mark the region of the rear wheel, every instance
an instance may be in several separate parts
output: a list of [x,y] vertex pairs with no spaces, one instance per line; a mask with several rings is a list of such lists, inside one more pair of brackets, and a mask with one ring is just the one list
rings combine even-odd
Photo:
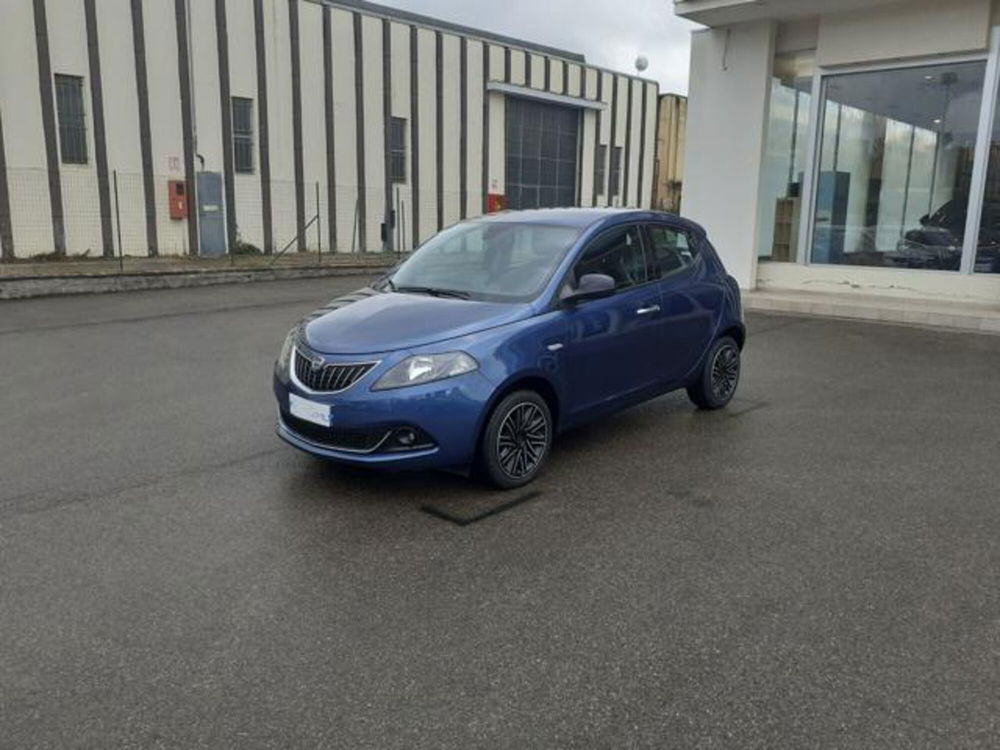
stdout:
[[511,489],[525,485],[536,477],[547,458],[551,445],[553,429],[552,417],[546,401],[534,391],[522,390],[509,394],[495,407],[485,428],[480,449],[480,460],[482,472],[491,483],[502,489]]
[[717,340],[706,355],[702,369],[696,382],[687,389],[688,396],[695,405],[702,409],[713,410],[725,407],[734,396],[739,382],[741,366],[741,351],[735,340],[727,335]]

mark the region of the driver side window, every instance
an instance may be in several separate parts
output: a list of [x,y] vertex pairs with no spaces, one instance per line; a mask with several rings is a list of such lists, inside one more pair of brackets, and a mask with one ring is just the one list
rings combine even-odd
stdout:
[[573,283],[575,287],[584,274],[604,274],[611,277],[615,282],[615,288],[619,290],[642,284],[648,280],[645,259],[638,226],[633,225],[613,229],[601,234],[589,245],[575,265],[573,275]]

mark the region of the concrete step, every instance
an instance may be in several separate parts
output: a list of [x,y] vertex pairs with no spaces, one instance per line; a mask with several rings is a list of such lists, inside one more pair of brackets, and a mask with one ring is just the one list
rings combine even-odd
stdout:
[[870,295],[809,292],[790,290],[756,290],[743,293],[744,308],[749,311],[801,314],[963,330],[1000,335],[1000,305],[917,299]]

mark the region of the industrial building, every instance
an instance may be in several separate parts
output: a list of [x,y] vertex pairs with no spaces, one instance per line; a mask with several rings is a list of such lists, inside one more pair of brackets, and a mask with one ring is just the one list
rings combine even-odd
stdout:
[[407,250],[452,222],[495,209],[577,205],[649,206],[652,199],[658,92],[656,82],[588,65],[581,55],[353,0],[8,0],[0,27],[0,243],[4,260],[42,255],[218,255],[231,251],[297,249],[348,251]]
[[1000,293],[1000,2],[983,0],[777,0],[675,0],[676,14],[709,27],[693,32],[682,212],[707,226],[728,267],[744,288],[895,296],[920,300],[998,304]]

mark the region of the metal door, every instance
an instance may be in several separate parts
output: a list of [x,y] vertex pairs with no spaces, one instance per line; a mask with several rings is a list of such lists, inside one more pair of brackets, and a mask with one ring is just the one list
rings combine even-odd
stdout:
[[577,162],[580,112],[574,108],[544,103],[508,96],[506,106],[506,207],[513,209],[521,209],[576,206]]
[[220,257],[225,255],[227,251],[223,189],[223,182],[221,172],[197,172],[197,196],[200,240],[200,255],[207,257]]

